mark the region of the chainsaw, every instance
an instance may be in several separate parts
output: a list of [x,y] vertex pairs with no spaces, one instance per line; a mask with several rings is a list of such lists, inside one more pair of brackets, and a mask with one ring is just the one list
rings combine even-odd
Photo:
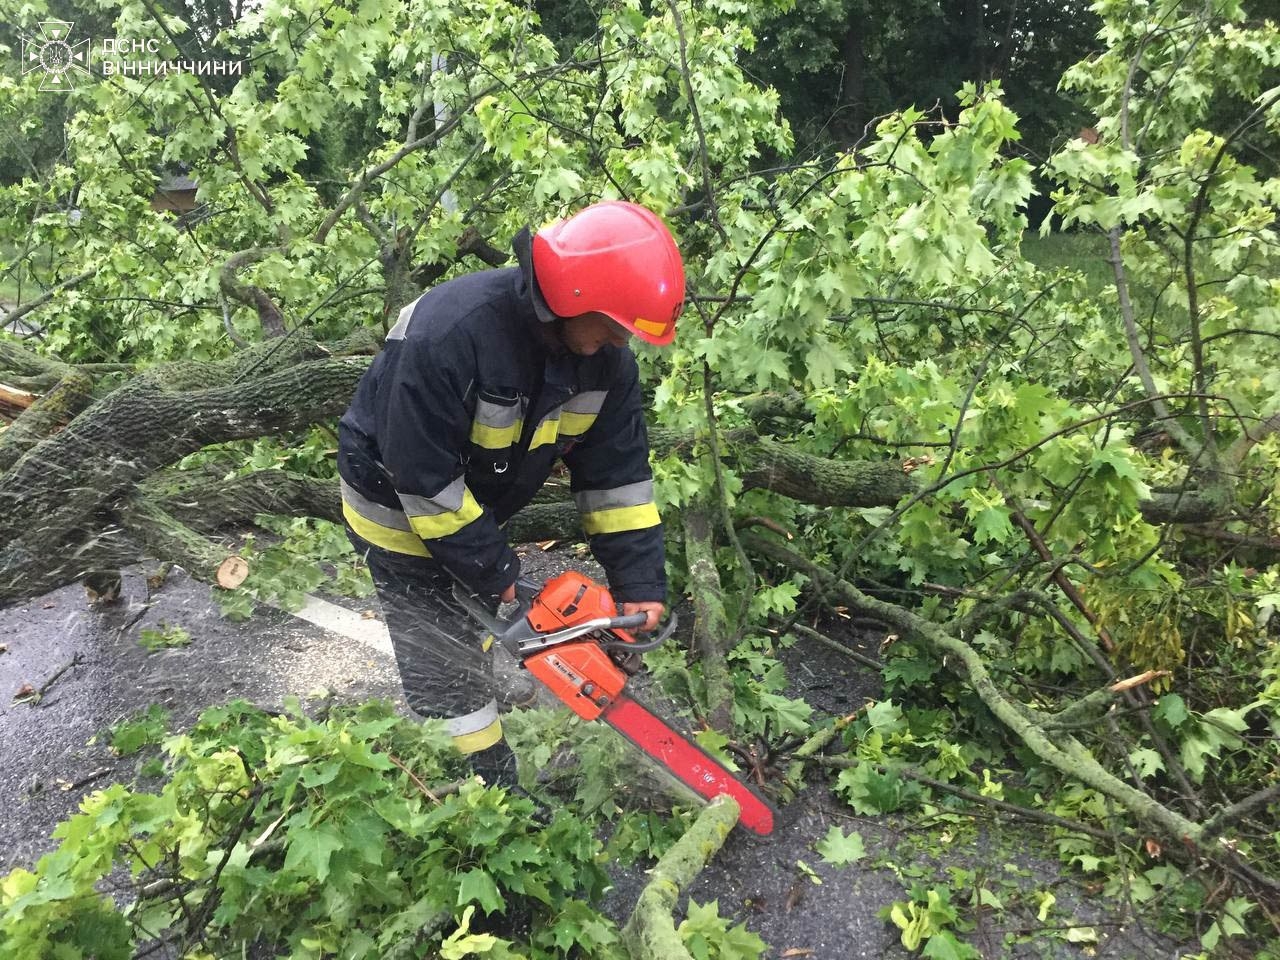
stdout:
[[497,642],[583,721],[602,720],[706,801],[727,794],[739,804],[741,825],[762,836],[773,832],[774,808],[716,759],[676,731],[625,691],[628,678],[639,670],[639,655],[658,647],[672,635],[678,622],[674,613],[658,635],[641,641],[628,631],[644,624],[647,614],[620,615],[608,589],[576,571],[568,571],[541,585],[522,579],[515,584],[519,610],[507,621],[499,621],[474,599],[455,589],[455,596],[476,621],[492,632]]

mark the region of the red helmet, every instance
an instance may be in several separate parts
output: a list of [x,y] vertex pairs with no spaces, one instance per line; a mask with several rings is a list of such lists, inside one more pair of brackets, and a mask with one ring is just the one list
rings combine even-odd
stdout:
[[628,202],[608,201],[590,205],[571,217],[551,224],[535,233],[532,244],[534,272],[546,303],[557,316],[573,317],[592,312],[602,313],[651,344],[666,345],[674,338],[676,320],[683,307],[685,283],[682,261],[671,233],[655,214],[643,207]]

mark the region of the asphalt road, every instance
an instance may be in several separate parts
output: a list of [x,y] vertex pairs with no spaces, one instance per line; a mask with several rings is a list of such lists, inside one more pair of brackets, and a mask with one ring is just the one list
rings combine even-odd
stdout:
[[[120,603],[100,608],[91,606],[78,585],[0,612],[0,798],[0,872],[30,863],[54,846],[48,834],[88,792],[115,781],[132,781],[138,760],[112,756],[103,731],[154,703],[169,709],[174,730],[184,727],[205,707],[240,697],[273,709],[287,696],[326,691],[338,699],[401,698],[393,659],[373,624],[356,617],[345,629],[360,640],[268,608],[242,624],[221,620],[208,588],[175,570],[158,590],[149,591],[141,567],[128,571]],[[717,900],[722,914],[744,922],[770,945],[770,958],[907,958],[895,928],[879,916],[880,909],[905,898],[904,884],[890,868],[872,866],[877,857],[902,865],[919,856],[918,829],[881,819],[856,818],[820,783],[785,810],[775,836],[763,841],[737,830],[688,893],[701,904]],[[1169,960],[1183,954],[1109,913],[1116,905],[1095,903],[1061,875],[1047,848],[1018,836],[1002,837],[997,823],[983,842],[930,848],[943,862],[1000,873],[1014,867],[1026,874],[1021,882],[1053,889],[1076,923],[1098,923],[1103,942],[1089,947],[1047,940],[1005,951],[996,930],[990,932],[984,957],[1102,957]],[[791,649],[787,666],[816,708],[834,714],[846,712],[876,693],[876,682],[848,659],[824,649]],[[813,847],[833,825],[863,834],[869,856],[866,862],[839,868],[824,863]],[[148,653],[137,641],[140,630],[168,625],[184,627],[194,639],[188,647]],[[642,870],[618,873],[605,910],[622,920],[646,880]],[[542,576],[582,561],[564,553],[531,559]],[[43,691],[38,703],[13,703],[10,698],[26,685]]]

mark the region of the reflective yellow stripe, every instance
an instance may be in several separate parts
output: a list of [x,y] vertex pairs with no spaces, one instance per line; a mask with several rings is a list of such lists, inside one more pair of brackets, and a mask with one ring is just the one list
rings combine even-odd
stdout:
[[461,754],[472,754],[488,748],[494,745],[502,739],[502,731],[500,719],[494,719],[490,725],[481,730],[467,734],[453,737],[453,743]]
[[665,334],[669,329],[667,324],[642,318],[636,318],[633,322],[636,328],[642,332],[652,335],[660,336]]
[[648,528],[658,525],[661,521],[656,507],[652,502],[641,505],[620,507],[583,513],[581,517],[584,530],[589,534],[614,533]]
[[343,516],[354,532],[368,542],[383,549],[398,553],[424,557],[431,556],[419,536],[414,532],[395,529],[376,522],[360,515],[351,504],[343,502]]
[[512,445],[518,441],[523,425],[524,400],[518,396],[506,404],[481,398],[477,401],[470,437],[472,442],[486,449],[498,449]]
[[558,411],[541,422],[535,430],[530,442],[529,449],[533,449],[543,445],[554,443],[558,437],[560,425],[559,415]]
[[562,411],[560,419],[560,435],[579,436],[587,432],[597,418],[596,414],[584,414]]
[[477,502],[469,489],[464,489],[461,507],[456,511],[446,511],[430,515],[409,515],[409,521],[415,532],[422,540],[437,539],[454,534],[482,515],[483,509]]
[[513,425],[501,427],[488,426],[477,421],[472,423],[470,438],[472,442],[486,449],[500,449],[513,445],[518,439],[524,423],[518,419]]

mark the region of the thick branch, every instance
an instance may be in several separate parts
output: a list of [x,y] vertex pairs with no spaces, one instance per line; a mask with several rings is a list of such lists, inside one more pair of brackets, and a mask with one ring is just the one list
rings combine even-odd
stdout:
[[940,627],[899,606],[873,598],[786,547],[755,534],[744,534],[744,543],[761,554],[807,574],[850,604],[924,640],[947,658],[947,662],[960,668],[988,709],[1014,734],[1046,763],[1111,797],[1144,821],[1185,842],[1198,844],[1202,828],[1107,772],[1073,737],[1050,737],[1041,724],[1033,721],[1031,708],[1010,699],[997,688],[980,655],[969,645]]
[[715,561],[711,519],[708,510],[701,506],[692,506],[683,511],[685,554],[689,577],[689,586],[696,612],[695,637],[707,690],[708,722],[726,734],[732,730],[733,687],[725,659],[731,631],[724,607],[722,587]]
[[[723,452],[730,466],[736,470],[746,489],[758,488],[767,489],[806,503],[824,506],[848,506],[865,507],[891,505],[918,488],[899,461],[850,461],[822,458],[797,450],[791,445],[756,436],[752,431],[734,430],[722,435],[727,441]],[[654,427],[649,433],[651,448],[656,457],[688,450],[695,442],[694,435]]]
[[50,392],[34,401],[0,436],[0,476],[14,465],[26,451],[45,438],[59,426],[69,421],[90,403],[94,384],[92,378],[83,373],[71,371]]
[[720,796],[707,805],[690,828],[660,859],[650,872],[650,880],[640,895],[622,933],[623,942],[633,960],[692,960],[676,930],[672,915],[681,891],[693,881],[723,844],[741,814],[738,804],[729,796]]
[[1280,432],[1280,412],[1276,412],[1254,425],[1244,427],[1242,434],[1230,447],[1225,456],[1224,468],[1228,473],[1237,474],[1245,458],[1255,445]]
[[260,261],[274,253],[282,252],[282,247],[267,247],[245,250],[235,254],[226,261],[219,273],[219,288],[225,296],[252,307],[257,314],[264,333],[267,337],[279,337],[285,334],[283,315],[280,309],[260,286],[239,282],[238,273],[247,266]]
[[[0,481],[0,606],[73,581],[85,567],[77,555],[99,536],[117,501],[132,495],[137,485],[157,470],[210,444],[286,432],[343,412],[367,363],[363,357],[305,362],[252,379],[189,392],[174,392],[160,387],[161,377],[139,377],[84,412],[65,430],[33,447]],[[187,365],[177,379],[218,371],[248,373],[239,361],[225,365]],[[272,358],[263,355],[257,361],[270,368]]]
[[255,516],[262,513],[314,517],[342,523],[340,499],[336,482],[277,470],[262,470],[228,481],[224,480],[225,472],[216,468],[197,471],[164,471],[145,481],[140,488],[140,497],[150,500],[180,521],[201,532],[209,533],[225,527],[251,524]]
[[219,568],[235,552],[204,537],[176,519],[154,503],[135,497],[121,503],[117,511],[133,538],[141,545],[147,555],[175,562],[196,578],[208,582],[214,582]]
[[64,290],[77,285],[91,278],[96,275],[97,268],[92,268],[56,284],[38,296],[4,313],[2,318],[7,326],[53,299],[56,295]]
[[1186,429],[1171,416],[1162,394],[1156,385],[1142,345],[1134,309],[1129,296],[1127,276],[1120,246],[1120,226],[1115,226],[1109,232],[1110,258],[1122,321],[1134,368],[1150,401],[1152,409],[1167,431],[1185,452],[1194,458],[1198,458],[1199,448]]

